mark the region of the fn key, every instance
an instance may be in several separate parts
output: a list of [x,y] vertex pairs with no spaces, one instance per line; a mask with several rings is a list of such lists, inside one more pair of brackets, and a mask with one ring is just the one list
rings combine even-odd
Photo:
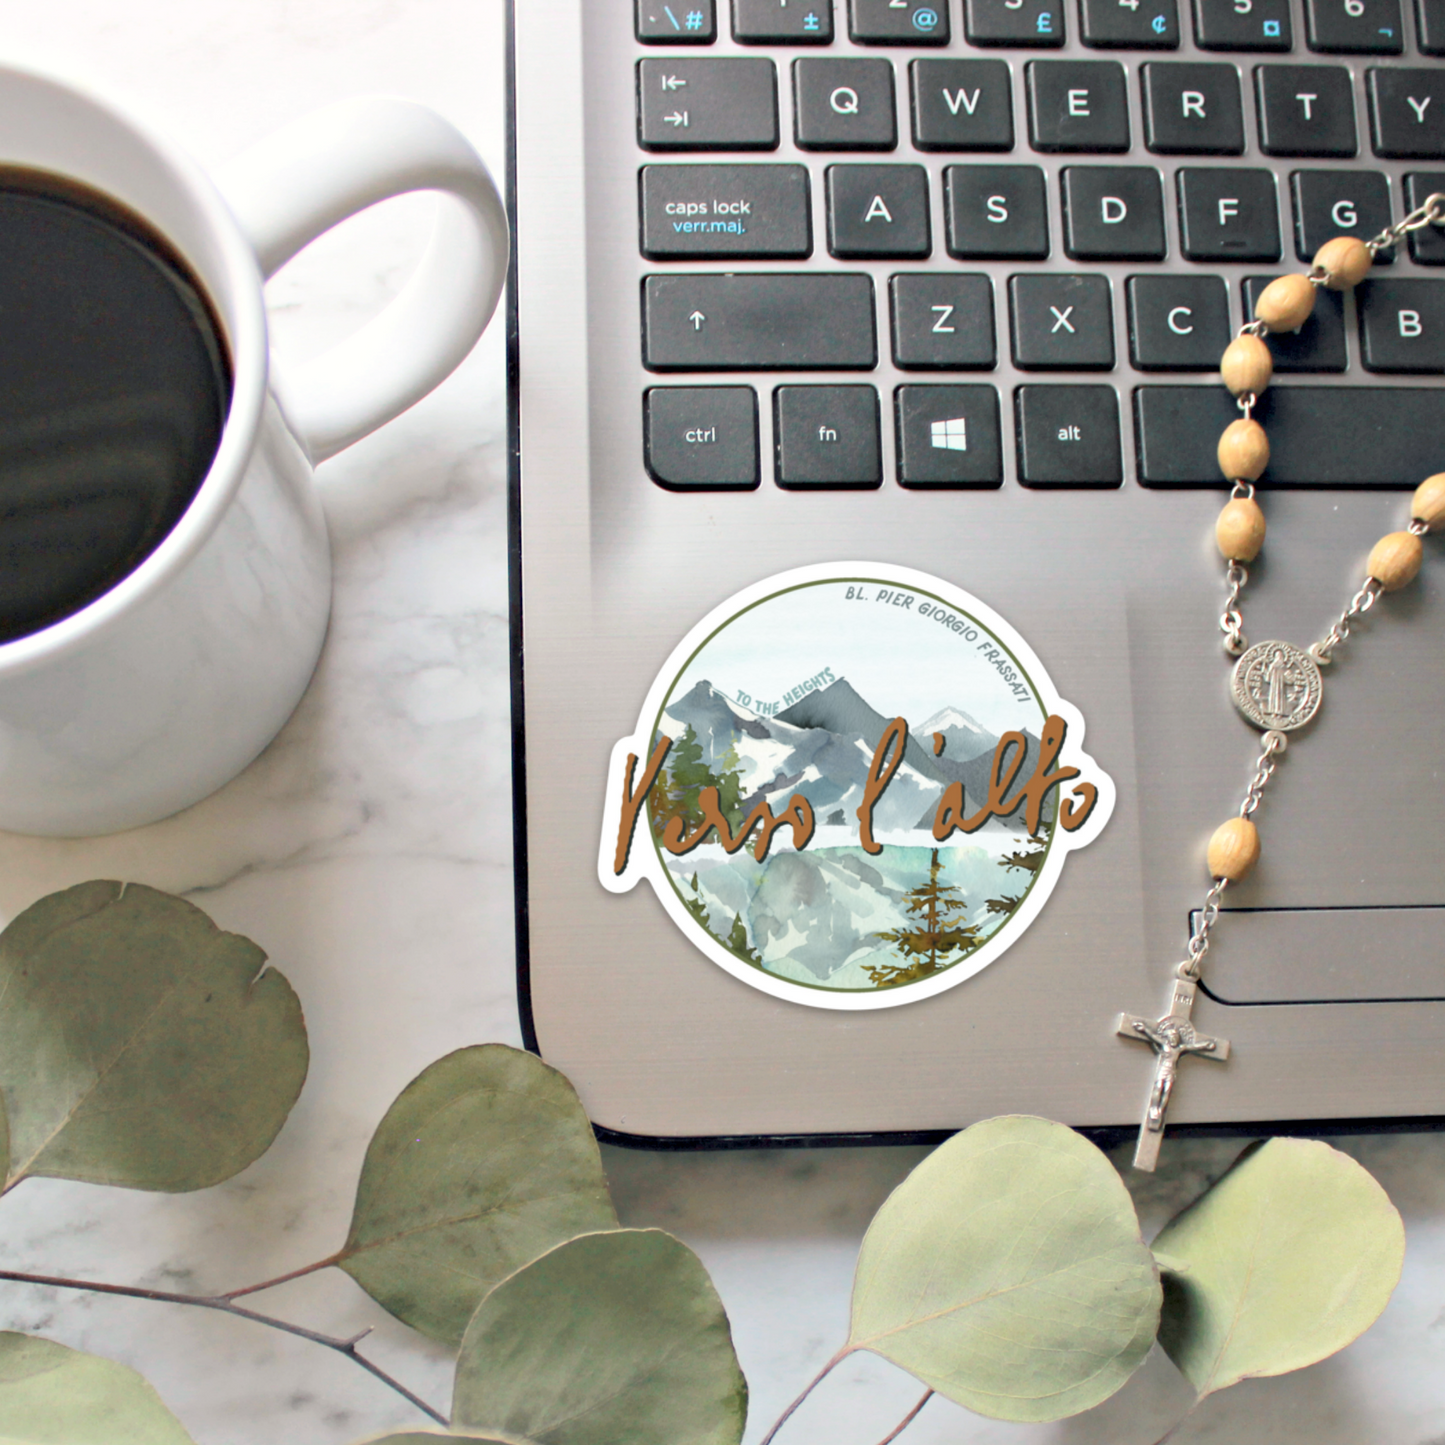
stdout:
[[675,490],[742,489],[757,487],[759,478],[756,394],[751,387],[675,387],[650,389],[643,399],[647,470],[660,485]]

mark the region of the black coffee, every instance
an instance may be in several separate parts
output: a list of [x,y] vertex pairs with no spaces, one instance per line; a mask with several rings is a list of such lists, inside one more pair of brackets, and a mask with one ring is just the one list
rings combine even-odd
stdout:
[[161,542],[189,505],[215,456],[230,398],[230,371],[220,332],[198,283],[168,243],[141,219],[103,196],[58,177],[0,167],[0,643],[37,631],[85,607],[136,568]]

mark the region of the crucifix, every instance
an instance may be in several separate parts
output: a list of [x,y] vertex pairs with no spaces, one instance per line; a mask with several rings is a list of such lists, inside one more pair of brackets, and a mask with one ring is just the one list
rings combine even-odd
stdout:
[[1134,1168],[1152,1173],[1158,1164],[1167,1113],[1181,1058],[1190,1053],[1221,1061],[1228,1060],[1230,1049],[1229,1041],[1199,1034],[1192,1024],[1191,1015],[1197,992],[1197,980],[1177,973],[1169,1011],[1156,1021],[1121,1013],[1116,1022],[1116,1032],[1124,1037],[1149,1044],[1157,1056],[1152,1086],[1134,1157]]

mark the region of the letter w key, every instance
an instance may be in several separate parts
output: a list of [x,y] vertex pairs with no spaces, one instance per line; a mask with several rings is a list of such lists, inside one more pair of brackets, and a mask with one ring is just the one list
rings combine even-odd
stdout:
[[1009,150],[1014,144],[1012,108],[1008,67],[1004,61],[919,59],[912,62],[913,125],[915,144],[922,150]]

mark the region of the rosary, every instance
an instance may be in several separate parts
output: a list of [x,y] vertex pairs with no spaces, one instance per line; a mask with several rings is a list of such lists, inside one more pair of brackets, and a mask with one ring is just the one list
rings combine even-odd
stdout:
[[1239,711],[1263,733],[1261,757],[1238,814],[1215,830],[1207,851],[1211,883],[1188,944],[1186,959],[1176,966],[1169,1009],[1157,1021],[1121,1013],[1115,1028],[1124,1037],[1149,1044],[1157,1059],[1134,1160],[1137,1169],[1153,1172],[1158,1162],[1167,1112],[1180,1061],[1188,1054],[1224,1062],[1229,1057],[1229,1041],[1200,1034],[1190,1020],[1203,965],[1226,887],[1246,877],[1260,856],[1259,834],[1252,818],[1288,744],[1287,735],[1313,719],[1323,698],[1323,670],[1381,594],[1409,586],[1422,566],[1425,534],[1445,529],[1445,472],[1428,478],[1414,493],[1408,529],[1382,537],[1368,556],[1366,580],[1325,637],[1305,650],[1277,640],[1247,646],[1238,602],[1249,577],[1246,568],[1262,551],[1267,526],[1253,487],[1269,463],[1269,439],[1251,413],[1272,378],[1272,355],[1262,339],[1268,333],[1296,331],[1312,316],[1317,288],[1351,289],[1368,274],[1377,254],[1423,226],[1445,224],[1445,193],[1436,193],[1403,220],[1367,242],[1345,236],[1331,240],[1317,252],[1310,272],[1276,278],[1258,297],[1254,321],[1242,327],[1221,358],[1221,376],[1243,415],[1224,430],[1218,446],[1219,465],[1233,491],[1216,524],[1216,540],[1226,564],[1227,602],[1220,620],[1226,653],[1238,659],[1231,680],[1231,697]]

